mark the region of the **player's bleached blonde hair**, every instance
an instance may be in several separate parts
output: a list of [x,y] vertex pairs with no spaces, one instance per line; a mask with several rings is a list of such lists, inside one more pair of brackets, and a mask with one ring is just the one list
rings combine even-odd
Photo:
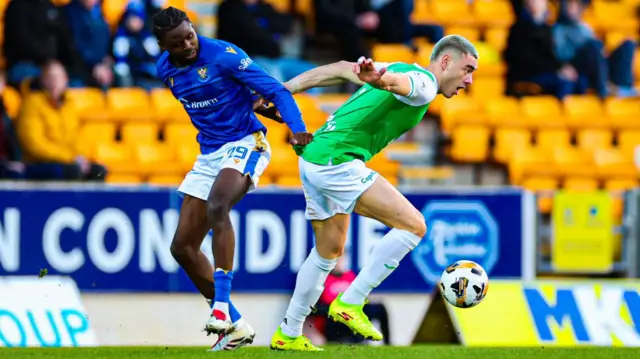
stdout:
[[436,43],[433,49],[430,57],[430,61],[434,61],[440,57],[446,50],[450,49],[454,49],[463,54],[469,54],[477,59],[479,58],[478,52],[475,46],[468,40],[462,36],[458,35],[449,35],[444,37]]

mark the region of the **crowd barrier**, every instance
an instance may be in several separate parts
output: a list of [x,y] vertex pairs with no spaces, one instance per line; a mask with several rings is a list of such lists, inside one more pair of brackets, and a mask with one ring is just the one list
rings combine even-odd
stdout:
[[[194,292],[193,286],[170,254],[169,246],[177,224],[180,200],[174,189],[143,187],[128,188],[114,187],[81,187],[53,186],[48,188],[0,188],[0,275],[36,275],[42,271],[71,277],[82,291],[159,292]],[[450,189],[406,193],[407,198],[424,214],[428,227],[427,237],[378,290],[382,292],[429,293],[446,266],[459,259],[472,259],[485,267],[492,277],[532,279],[535,275],[535,202],[532,194],[516,189],[503,188],[499,189]],[[234,292],[290,293],[294,286],[296,273],[310,250],[313,238],[310,225],[304,218],[304,197],[300,191],[260,190],[249,195],[235,207],[232,213],[237,245],[234,273]],[[351,220],[346,261],[354,269],[362,268],[370,249],[389,229],[377,221],[354,215]],[[210,256],[211,238],[209,234],[202,245],[205,252]]]

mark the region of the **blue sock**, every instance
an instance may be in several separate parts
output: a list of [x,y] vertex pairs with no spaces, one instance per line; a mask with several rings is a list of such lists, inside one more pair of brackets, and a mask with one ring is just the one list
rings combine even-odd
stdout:
[[229,313],[231,321],[231,322],[235,324],[236,322],[242,318],[242,316],[235,306],[230,302],[229,305]]
[[233,272],[231,271],[226,272],[222,270],[217,270],[214,272],[215,294],[214,302],[226,303],[230,303],[231,282],[233,278]]

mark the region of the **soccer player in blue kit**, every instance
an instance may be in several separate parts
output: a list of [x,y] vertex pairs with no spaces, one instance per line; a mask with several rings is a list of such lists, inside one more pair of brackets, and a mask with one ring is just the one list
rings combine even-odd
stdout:
[[[303,146],[309,143],[313,136],[307,132],[299,110],[291,94],[285,87],[252,61],[245,52],[231,43],[198,36],[185,12],[168,6],[153,17],[154,33],[163,51],[157,63],[158,76],[167,84],[176,99],[181,102],[199,133],[197,137],[201,151],[191,171],[187,175],[177,191],[183,198],[177,229],[171,245],[171,253],[198,289],[212,303],[212,312],[204,330],[209,334],[217,334],[218,339],[211,350],[232,350],[251,343],[255,335],[254,331],[243,319],[230,300],[235,240],[230,214],[231,208],[249,192],[255,189],[260,176],[270,161],[270,149],[265,137],[266,129],[254,113],[254,91],[275,106],[293,134],[292,144]],[[215,269],[199,248],[209,229],[213,230],[213,249]]]

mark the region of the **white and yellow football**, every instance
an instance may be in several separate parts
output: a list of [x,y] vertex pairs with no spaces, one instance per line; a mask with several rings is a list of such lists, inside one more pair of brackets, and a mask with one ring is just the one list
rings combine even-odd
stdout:
[[441,293],[448,303],[459,308],[470,308],[476,306],[483,300],[487,293],[488,287],[488,277],[486,271],[478,264],[472,261],[464,260],[460,260],[447,267],[441,275],[440,286]]

